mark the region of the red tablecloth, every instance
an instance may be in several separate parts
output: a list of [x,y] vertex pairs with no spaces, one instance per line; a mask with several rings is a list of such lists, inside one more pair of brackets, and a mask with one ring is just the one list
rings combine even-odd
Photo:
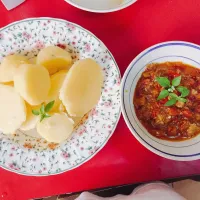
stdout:
[[[104,42],[113,54],[120,68],[122,75],[133,58],[144,49],[156,43],[172,40],[183,40],[200,44],[200,0],[140,0],[128,8],[114,13],[106,14],[98,14],[86,12],[73,7],[63,0],[26,0],[26,2],[18,7],[11,11],[7,11],[0,1],[0,28],[11,22],[22,19],[32,17],[53,17],[65,19],[81,25],[92,32]],[[74,192],[91,189],[123,184],[164,179],[196,174],[200,174],[200,161],[186,162],[181,162],[171,161],[160,157],[152,153],[142,146],[132,135],[128,129],[122,117],[114,134],[107,144],[93,159],[76,169],[60,175],[45,177],[28,177],[19,175],[0,169],[0,199],[13,200],[25,200],[36,197],[49,196],[62,193]]]

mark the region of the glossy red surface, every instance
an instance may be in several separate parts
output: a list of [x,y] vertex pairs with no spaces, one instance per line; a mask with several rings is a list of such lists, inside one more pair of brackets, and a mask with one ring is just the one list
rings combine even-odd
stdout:
[[[0,2],[0,11],[1,15],[0,22],[0,27],[4,26],[14,21],[30,17],[53,17],[65,19],[71,21],[80,25],[91,31],[104,42],[113,54],[123,75],[125,70],[133,58],[144,49],[156,43],[172,40],[183,40],[200,44],[200,0],[140,0],[128,8],[114,13],[106,14],[98,14],[86,12],[73,7],[62,0],[26,0],[26,2],[15,9],[8,12]],[[200,174],[200,160],[191,162],[181,162],[171,161],[160,157],[152,153],[142,146],[132,135],[121,116],[119,124],[113,136],[102,150],[91,160],[75,170],[59,175],[47,177],[28,177],[14,174],[10,172],[0,169],[0,199],[13,200],[25,200],[36,197],[49,196],[62,193],[66,193],[117,185],[131,183],[164,179],[195,174]]]

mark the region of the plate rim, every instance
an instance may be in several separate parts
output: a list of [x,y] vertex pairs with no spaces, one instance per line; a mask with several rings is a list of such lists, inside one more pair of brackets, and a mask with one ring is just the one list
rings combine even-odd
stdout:
[[[83,161],[77,165],[68,169],[59,172],[47,174],[42,174],[36,173],[31,174],[11,169],[4,166],[3,167],[1,163],[0,166],[0,167],[8,171],[21,175],[28,176],[43,177],[48,176],[52,176],[64,173],[70,171],[79,167],[84,164],[90,160],[100,152],[105,146],[114,133],[116,129],[120,119],[121,115],[121,97],[120,100],[118,117],[114,126],[113,127],[112,131],[106,139],[102,144],[101,147],[90,156]],[[99,42],[101,43],[104,48],[106,48],[106,49],[110,55],[113,61],[114,62],[119,75],[120,81],[122,80],[121,73],[118,65],[113,55],[104,43],[96,36],[90,31],[83,27],[77,24],[67,20],[58,18],[48,17],[35,17],[31,18],[28,18],[20,20],[10,23],[7,25],[0,28],[0,32],[7,28],[16,24],[21,23],[28,21],[39,20],[51,20],[60,22],[69,23],[87,32]],[[120,92],[120,87],[119,89],[119,94]]]
[[152,152],[164,158],[177,161],[192,161],[200,159],[200,155],[191,156],[187,157],[175,156],[167,154],[156,148],[157,147],[152,147],[152,145],[147,142],[142,138],[141,138],[137,132],[134,127],[132,127],[129,121],[129,119],[126,113],[125,105],[124,100],[124,85],[125,85],[128,73],[131,71],[132,65],[140,59],[140,57],[144,55],[149,51],[159,46],[170,44],[185,44],[189,46],[194,46],[198,48],[200,51],[200,45],[195,44],[190,42],[184,41],[178,41],[174,40],[176,41],[170,41],[158,43],[149,47],[145,49],[134,58],[128,66],[123,76],[121,83],[120,94],[121,92],[121,108],[123,117],[130,131],[135,138],[146,148]]

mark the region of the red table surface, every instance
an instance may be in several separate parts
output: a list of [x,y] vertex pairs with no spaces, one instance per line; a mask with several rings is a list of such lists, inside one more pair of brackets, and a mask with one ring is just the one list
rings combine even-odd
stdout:
[[[62,0],[27,0],[23,4],[11,11],[7,11],[4,6],[0,2],[0,28],[17,20],[32,17],[54,17],[68,20],[78,24],[84,27],[92,32],[104,42],[113,54],[119,66],[122,75],[133,58],[146,48],[157,43],[172,40],[182,40],[200,44],[200,0],[140,0],[128,8],[117,12],[106,14],[98,14],[86,12],[73,7]],[[120,121],[114,134],[104,148],[92,159],[77,169],[58,175],[46,177],[28,177],[16,174],[0,169],[0,199],[13,200],[21,200],[64,193],[81,191],[86,190],[110,186],[171,178],[196,174],[200,174],[200,160],[189,162],[178,162],[165,159],[154,154],[141,145],[132,135],[121,116]]]

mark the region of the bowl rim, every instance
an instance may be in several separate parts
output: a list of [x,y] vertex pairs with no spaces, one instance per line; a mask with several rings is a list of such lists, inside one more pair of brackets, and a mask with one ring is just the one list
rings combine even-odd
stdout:
[[131,70],[133,64],[139,60],[141,56],[143,56],[151,50],[156,48],[160,46],[172,45],[177,44],[184,44],[187,46],[192,46],[198,48],[200,51],[200,45],[195,44],[190,42],[182,41],[166,41],[168,42],[164,42],[153,45],[144,50],[135,57],[131,62],[127,68],[123,76],[121,83],[120,93],[121,95],[121,106],[122,114],[126,124],[133,135],[142,145],[152,152],[162,157],[167,158],[172,160],[181,161],[191,161],[195,160],[200,159],[200,155],[196,155],[196,153],[194,156],[182,157],[177,155],[177,156],[170,154],[168,154],[164,152],[152,145],[145,141],[145,139],[139,136],[140,134],[136,132],[136,130],[131,125],[129,121],[129,119],[126,113],[125,106],[124,97],[124,93],[123,91],[124,87],[127,77],[128,74]]
[[125,3],[118,7],[109,9],[93,9],[81,6],[77,4],[71,0],[65,0],[66,2],[75,7],[82,10],[95,13],[108,13],[118,11],[128,7],[136,2],[138,1],[136,0],[131,0],[127,3]]

